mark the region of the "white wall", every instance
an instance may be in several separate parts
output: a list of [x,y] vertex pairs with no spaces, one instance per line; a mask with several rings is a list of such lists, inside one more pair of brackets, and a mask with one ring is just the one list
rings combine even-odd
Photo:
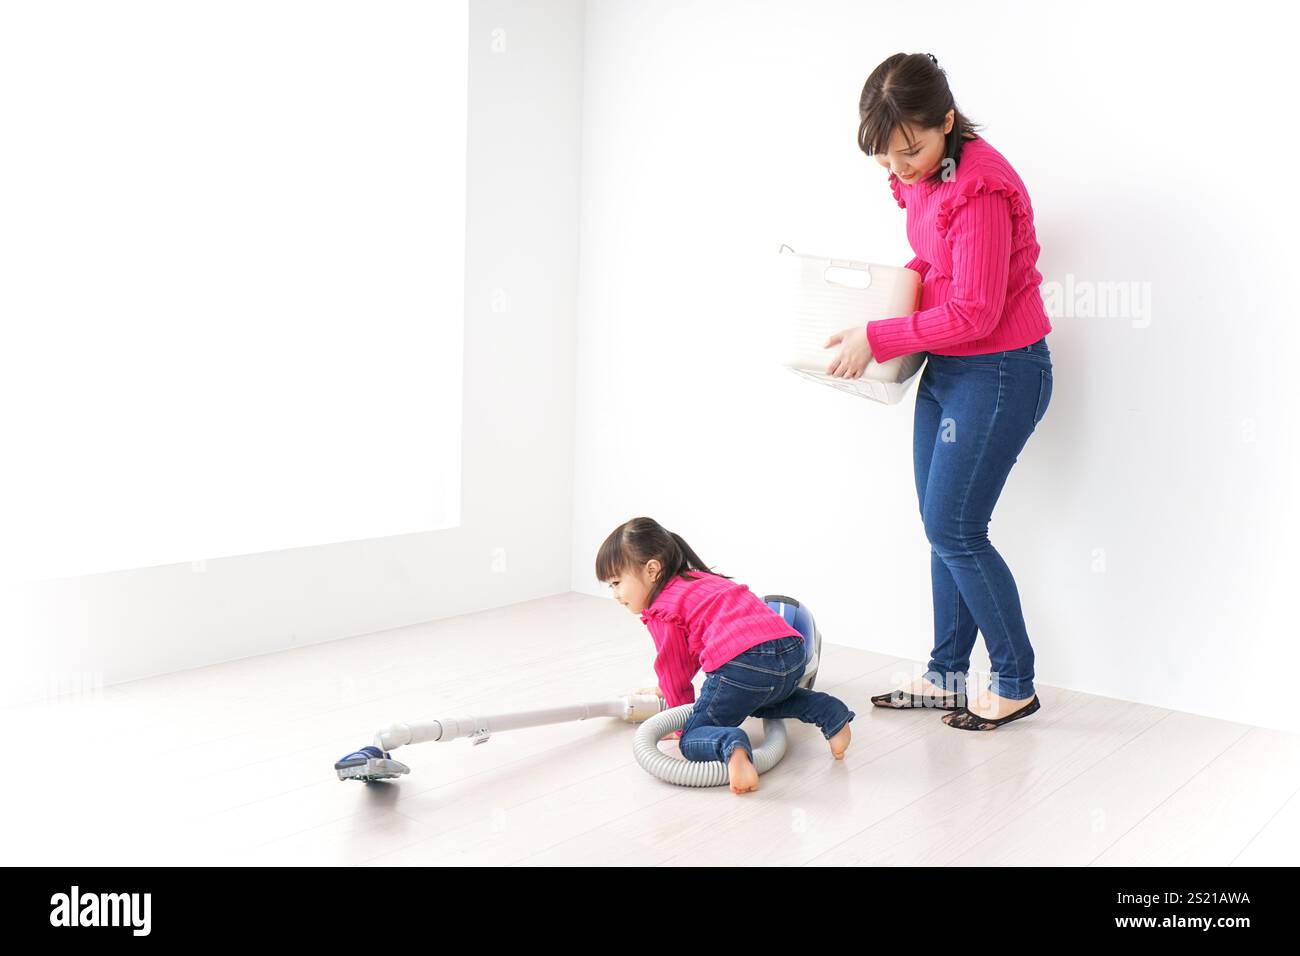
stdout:
[[[0,596],[0,702],[25,700],[419,622],[569,590],[576,287],[583,7],[574,1],[537,4],[475,1],[470,8],[468,201],[461,527],[451,529],[62,579]],[[377,473],[374,494],[383,495],[383,475]]]
[[[600,595],[591,567],[597,545],[618,522],[644,512],[682,534],[709,563],[760,592],[782,590],[811,604],[827,640],[926,661],[932,640],[929,558],[910,469],[913,393],[898,407],[877,406],[797,379],[771,361],[764,269],[781,242],[812,252],[901,265],[912,255],[883,170],[856,148],[857,98],[869,71],[895,51],[935,53],[960,104],[1025,179],[1035,210],[1044,281],[1094,290],[1125,282],[1150,293],[1150,310],[1106,317],[1051,303],[1055,388],[1051,407],[1012,471],[989,532],[1016,575],[1041,682],[1239,721],[1289,727],[1288,702],[1276,694],[1298,632],[1291,609],[1299,472],[1288,358],[1298,345],[1290,274],[1296,205],[1287,158],[1298,136],[1289,120],[1290,39],[1268,25],[1265,5],[1128,4],[932,3],[916,11],[860,2],[599,2],[587,4],[573,560],[573,588]],[[972,666],[988,670],[981,640]]]
[[1286,183],[1288,46],[1259,3],[1232,8],[1107,3],[1090,7],[940,2],[911,17],[884,5],[841,2],[474,2],[471,23],[462,528],[62,580],[28,593],[0,593],[0,689],[7,701],[155,674],[507,604],[568,589],[605,594],[591,574],[595,547],[617,522],[645,512],[684,534],[706,560],[760,592],[782,590],[810,603],[828,640],[924,660],[932,637],[927,551],[911,480],[911,402],[885,409],[801,381],[774,365],[764,266],[778,246],[900,264],[911,256],[881,169],[855,148],[857,94],[873,65],[896,50],[934,52],[949,72],[960,103],[1021,172],[1035,205],[1046,282],[1139,283],[1151,291],[1151,319],[1053,312],[1056,385],[1052,406],[1012,474],[990,532],[1017,575],[1043,682],[1263,725],[1286,726],[1281,698],[1268,698],[1298,629],[1288,616],[1300,472],[1286,361],[1298,339],[1282,266],[1293,251],[1294,192]]

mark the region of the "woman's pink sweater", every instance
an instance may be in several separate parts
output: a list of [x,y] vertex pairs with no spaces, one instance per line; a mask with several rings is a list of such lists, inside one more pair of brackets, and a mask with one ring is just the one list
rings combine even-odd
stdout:
[[1019,348],[1040,340],[1052,330],[1039,288],[1042,276],[1035,266],[1039,252],[1029,198],[1022,182],[1003,155],[979,137],[966,141],[952,178],[934,185],[924,180],[905,185],[891,172],[889,182],[899,206],[907,209],[906,231],[915,256],[906,266],[921,274],[923,282],[920,308],[908,315],[867,322],[867,336],[875,359],[880,362],[902,355],[926,351],[941,355],[972,355]]

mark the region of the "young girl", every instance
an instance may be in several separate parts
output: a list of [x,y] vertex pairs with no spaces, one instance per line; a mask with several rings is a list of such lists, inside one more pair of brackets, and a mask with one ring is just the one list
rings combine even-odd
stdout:
[[[758,789],[758,776],[748,735],[738,727],[747,717],[794,718],[819,726],[835,759],[842,759],[852,737],[848,724],[857,715],[832,695],[796,686],[806,667],[804,638],[746,586],[709,570],[683,539],[647,517],[638,517],[618,526],[599,548],[595,568],[597,579],[610,585],[618,601],[641,618],[651,632],[657,652],[654,667],[660,683],[654,690],[670,707],[695,702],[680,736],[680,749],[686,760],[719,760],[727,764],[731,791],[739,794]],[[692,678],[702,666],[707,676],[696,701]]]

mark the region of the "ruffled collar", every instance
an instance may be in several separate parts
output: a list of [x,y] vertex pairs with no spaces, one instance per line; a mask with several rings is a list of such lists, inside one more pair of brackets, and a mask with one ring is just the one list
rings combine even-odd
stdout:
[[890,171],[888,181],[896,202],[900,208],[906,208],[906,204],[902,197],[901,192],[903,185],[896,175]]
[[[936,211],[935,224],[940,236],[946,238],[953,213],[978,194],[997,193],[1005,195],[1009,201],[1013,223],[1013,241],[1018,245],[1031,239],[1033,230],[1031,211],[1026,197],[1010,178],[1002,163],[995,161],[982,147],[989,145],[981,136],[965,143],[957,174],[954,179],[938,185],[950,185]],[[899,207],[906,208],[903,189],[915,187],[921,183],[903,184],[891,171],[888,182]],[[973,146],[977,147],[974,153],[969,152]]]
[[[644,609],[639,616],[643,622],[653,618],[684,626],[686,622],[679,609],[680,602],[676,597],[676,592],[681,586],[690,583],[679,576],[675,576],[673,580],[667,583],[656,597],[652,605]],[[693,572],[695,574],[703,574],[704,572]]]

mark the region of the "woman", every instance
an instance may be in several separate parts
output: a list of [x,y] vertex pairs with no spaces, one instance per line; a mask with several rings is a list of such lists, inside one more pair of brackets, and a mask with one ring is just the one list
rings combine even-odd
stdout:
[[[1045,338],[1052,329],[1039,291],[1038,252],[1029,197],[1017,173],[956,108],[944,73],[931,54],[895,54],[879,65],[867,80],[860,99],[859,147],[890,170],[889,183],[899,205],[907,210],[907,235],[916,255],[907,265],[923,277],[920,307],[909,315],[878,320],[836,333],[825,344],[841,346],[827,373],[839,377],[858,378],[871,358],[883,362],[900,355],[923,352],[929,356],[918,385],[914,423],[914,472],[924,529],[930,543],[935,639],[926,673],[906,687],[871,699],[875,705],[895,708],[934,707],[952,712],[942,718],[951,728],[988,731],[1040,709],[1033,682],[1034,660],[1013,575],[986,535],[991,513],[1017,456],[1044,415],[1052,394],[1052,360]],[[986,691],[967,697],[966,672],[978,629],[984,636],[994,674]]]

